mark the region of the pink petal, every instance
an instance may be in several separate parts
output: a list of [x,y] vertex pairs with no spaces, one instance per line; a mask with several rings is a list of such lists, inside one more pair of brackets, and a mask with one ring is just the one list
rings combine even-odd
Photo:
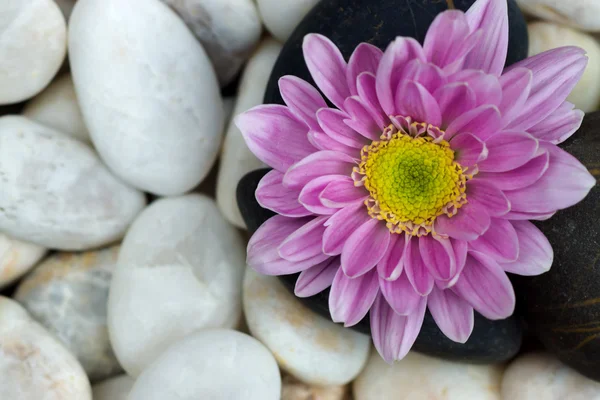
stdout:
[[473,166],[486,159],[488,155],[488,151],[486,145],[477,137],[469,133],[460,133],[451,138],[450,145],[455,152],[455,160],[462,166]]
[[315,82],[319,88],[338,108],[343,109],[344,100],[351,95],[346,79],[346,75],[347,65],[341,53],[334,43],[324,36],[317,34],[309,34],[304,37],[303,47],[304,58],[310,73]]
[[525,132],[508,132],[500,132],[487,139],[485,143],[489,151],[488,157],[478,164],[480,171],[493,172],[505,172],[523,166],[535,156],[538,151],[539,145],[537,139]]
[[349,176],[355,163],[353,158],[345,154],[334,151],[318,151],[306,157],[289,168],[285,174],[283,180],[283,184],[289,187],[296,188],[304,186],[310,181],[318,177],[326,175],[344,175]]
[[276,105],[260,105],[237,116],[234,123],[240,130],[250,150],[264,163],[282,172],[286,171],[291,165],[315,151],[315,149],[308,140],[307,136],[308,130],[305,124],[297,119],[290,109],[284,106]]
[[326,187],[319,195],[320,203],[330,208],[341,208],[365,200],[369,194],[363,187],[356,187],[352,178],[348,177],[340,177],[329,184]]
[[456,274],[457,269],[455,256],[451,241],[450,239],[444,238],[434,235],[427,235],[418,239],[421,257],[430,274],[437,280],[442,280],[447,281],[453,278]]
[[319,125],[317,121],[316,114],[320,108],[327,107],[326,103],[318,91],[311,85],[307,82],[297,77],[288,75],[280,78],[278,83],[281,95],[286,104],[300,119],[306,123],[311,130],[320,130]]
[[574,109],[574,105],[568,102],[564,102],[546,118],[528,129],[528,132],[536,138],[556,144],[562,143],[578,130],[581,125],[584,116],[584,112],[580,110]]
[[346,207],[330,217],[326,224],[327,227],[323,236],[323,252],[330,255],[341,255],[344,245],[353,232],[365,223],[371,219],[364,204],[357,203]]
[[347,84],[352,95],[358,95],[357,86],[357,80],[359,75],[364,72],[375,74],[384,53],[377,47],[367,43],[360,43],[356,48],[350,58],[346,74]]
[[353,278],[366,273],[375,267],[385,254],[390,241],[390,233],[385,224],[379,220],[371,218],[352,233],[345,243],[341,255],[341,260],[342,268],[347,276]]
[[502,99],[502,87],[497,77],[493,75],[487,74],[480,70],[462,70],[450,76],[449,79],[452,82],[466,83],[472,89],[475,94],[476,102],[476,106],[487,105],[491,105],[500,106]]
[[501,115],[497,107],[492,105],[484,105],[470,111],[455,119],[447,128],[446,133],[450,138],[456,134],[466,132],[471,133],[480,139],[485,141],[487,139],[499,130],[502,124],[502,120]]
[[428,297],[427,302],[428,307],[436,323],[442,332],[450,339],[459,343],[466,343],[472,332],[474,325],[474,315],[473,308],[464,300],[458,296],[451,290],[445,290],[434,288]]
[[476,99],[475,94],[468,84],[460,82],[455,82],[446,85],[438,89],[434,92],[434,96],[439,106],[443,121],[442,126],[445,127],[447,126],[460,116],[476,107]]
[[467,184],[467,198],[470,203],[475,203],[483,207],[490,216],[497,217],[507,214],[510,210],[510,203],[502,191],[492,184],[480,179],[472,179]]
[[511,262],[517,260],[519,253],[519,242],[517,233],[510,222],[506,220],[497,218],[493,218],[490,227],[484,234],[474,241],[469,242],[469,248],[492,257],[496,262]]
[[424,42],[423,48],[428,61],[432,62],[439,67],[443,68],[463,59],[466,54],[464,50],[464,44],[470,34],[469,26],[464,13],[457,10],[450,10],[440,13],[434,20],[428,29]]
[[367,108],[370,112],[373,119],[382,131],[390,123],[381,106],[378,99],[376,89],[376,80],[375,75],[368,73],[361,73],[357,80],[357,90],[359,96]]
[[260,181],[256,190],[256,198],[261,207],[272,210],[276,213],[289,217],[303,217],[313,214],[298,202],[298,198],[300,191],[282,186],[283,174],[276,170],[270,170]]
[[513,313],[515,306],[515,294],[511,283],[503,269],[491,258],[481,253],[473,252],[469,252],[465,268],[453,289],[456,293],[470,304],[476,310],[485,317],[492,320],[503,319],[509,317]]
[[317,149],[324,150],[330,150],[342,153],[353,157],[357,156],[357,149],[347,146],[339,142],[332,138],[328,135],[320,131],[320,128],[319,131],[310,131],[308,134],[308,139],[313,146]]
[[360,135],[343,121],[349,118],[347,114],[339,110],[328,108],[321,108],[317,114],[317,118],[322,129],[325,133],[339,142],[347,146],[360,149],[369,142],[364,136]]
[[548,168],[550,157],[548,153],[542,150],[539,155],[532,159],[524,165],[520,167],[510,171],[496,173],[492,172],[480,172],[477,176],[478,179],[484,180],[492,184],[502,191],[519,189],[528,187],[541,178]]
[[334,208],[328,207],[321,202],[320,195],[329,184],[347,177],[340,175],[326,175],[314,179],[304,186],[300,193],[298,200],[305,208],[315,214],[324,215],[331,215],[338,211]]
[[421,255],[419,247],[419,242],[421,238],[414,237],[407,241],[404,253],[404,270],[408,279],[417,293],[423,296],[429,295],[434,285],[434,278],[430,273]]
[[339,268],[332,283],[329,298],[329,308],[333,322],[343,322],[345,327],[349,327],[355,325],[363,319],[373,304],[379,292],[378,277],[376,271],[372,270],[359,277],[350,278],[344,274],[343,270]]
[[322,216],[313,219],[302,226],[289,235],[278,247],[279,256],[289,261],[296,262],[300,262],[308,259],[317,258],[322,262],[330,257],[322,253],[322,238],[325,228],[324,223],[328,217]]
[[389,280],[397,280],[403,269],[403,257],[406,244],[406,238],[404,234],[392,234],[391,236],[389,245],[387,251],[377,265],[377,269],[380,277]]
[[379,278],[379,286],[388,303],[397,314],[404,315],[410,315],[422,301],[422,296],[417,293],[408,279],[406,274],[402,274],[398,279],[391,281]]
[[434,223],[434,229],[438,234],[447,235],[455,239],[469,241],[474,240],[486,232],[490,225],[490,217],[486,210],[481,205],[474,203],[467,203],[458,210],[457,214],[452,217],[448,217],[444,215],[437,217]]
[[396,108],[402,115],[411,117],[416,121],[429,123],[435,126],[440,126],[442,119],[441,112],[434,97],[430,94],[424,86],[414,81],[405,81],[397,92],[396,97]]
[[344,123],[349,127],[364,137],[370,140],[378,140],[381,135],[382,131],[378,124],[372,116],[372,113],[369,109],[358,96],[353,96],[346,99],[345,106],[346,111],[350,117],[349,119],[344,119]]
[[502,101],[499,106],[503,119],[505,125],[511,122],[521,111],[529,96],[533,77],[531,70],[524,68],[515,68],[503,74],[499,79],[502,89]]
[[[414,81],[422,85],[428,92],[433,93],[438,89],[446,84],[446,78],[442,70],[437,66],[431,63],[425,63],[417,59],[408,63],[402,76],[402,80]],[[396,93],[396,100],[402,94]],[[400,84],[402,88],[402,83],[400,83]]]
[[553,261],[553,250],[551,245],[543,233],[529,221],[511,221],[512,224],[518,236],[519,248],[519,257],[515,262],[509,263],[502,263],[501,265],[504,271],[526,276],[532,276],[539,275],[546,272],[551,268]]
[[534,213],[515,211],[511,211],[504,216],[505,219],[514,220],[533,220],[544,221],[554,216],[556,212],[546,213]]
[[506,59],[508,47],[508,15],[507,4],[505,0],[477,0],[466,13],[466,17],[472,32],[479,29],[483,30],[483,36],[466,58],[464,68],[480,69],[487,73],[499,76],[502,72]]
[[340,267],[340,262],[338,257],[332,257],[315,266],[302,271],[296,281],[294,292],[295,296],[302,298],[309,297],[321,292],[327,288],[332,284],[335,275]]
[[460,278],[460,275],[465,266],[468,252],[468,242],[454,239],[450,239],[453,249],[456,262],[456,267],[457,269],[454,277],[450,281],[446,282],[440,281],[436,281],[437,287],[441,289],[449,288],[455,285],[456,281]]

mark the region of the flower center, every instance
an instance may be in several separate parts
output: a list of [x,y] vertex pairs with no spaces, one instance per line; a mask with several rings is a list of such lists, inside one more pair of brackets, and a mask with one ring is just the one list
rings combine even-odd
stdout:
[[[464,169],[454,160],[454,152],[447,141],[428,135],[428,125],[412,123],[408,133],[404,130],[397,131],[393,126],[387,127],[379,141],[375,141],[361,150],[361,162],[352,175],[356,185],[364,185],[370,193],[370,198],[365,202],[371,217],[386,221],[388,229],[394,233],[406,232],[412,235],[421,236],[431,232],[433,223],[437,216],[444,215],[453,216],[462,205],[466,203],[466,196],[465,192],[467,176]],[[441,133],[436,127],[436,132]]]

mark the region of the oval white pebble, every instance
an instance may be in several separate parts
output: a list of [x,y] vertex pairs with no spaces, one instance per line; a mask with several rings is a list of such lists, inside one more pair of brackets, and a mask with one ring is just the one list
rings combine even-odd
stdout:
[[255,339],[242,333],[230,330],[210,330],[191,335],[171,346],[139,376],[127,400],[195,400],[199,399],[264,400],[279,400],[281,393],[281,377],[275,360],[266,348]]
[[600,31],[600,2],[594,0],[517,0],[518,5],[522,10],[539,18],[556,22],[562,24],[571,26],[581,30],[594,31]]
[[367,336],[342,327],[314,313],[300,303],[282,284],[276,277],[262,276],[251,269],[247,268],[244,283],[243,300],[245,317],[251,334],[265,344],[273,354],[282,368],[302,381],[311,384],[324,386],[346,384],[357,376],[366,363],[370,348],[370,341]]
[[210,328],[232,328],[238,324],[241,313],[241,284],[245,259],[245,247],[236,229],[228,224],[219,212],[214,201],[205,196],[193,194],[180,197],[159,199],[148,207],[133,224],[123,242],[110,290],[108,309],[109,332],[116,355],[129,375],[136,376],[172,343],[195,331]]
[[93,400],[126,400],[135,382],[134,379],[126,375],[122,375],[102,382],[93,386],[92,388]]
[[374,350],[365,369],[353,383],[353,390],[356,400],[391,400],[410,399],[479,400],[500,400],[500,389],[503,367],[492,365],[474,365],[448,361],[427,356],[414,352],[409,352],[404,359],[396,362],[392,365],[386,363]]
[[0,4],[0,105],[15,103],[31,98],[47,86],[58,71],[65,57],[67,44],[66,24],[60,9],[53,0],[2,0]]
[[552,355],[541,353],[531,353],[516,358],[508,367],[505,372],[502,383],[502,400],[600,400],[600,383],[587,378],[562,363]]
[[69,135],[85,142],[90,142],[90,137],[84,122],[75,92],[72,79],[69,73],[55,80],[49,87],[27,104],[23,111],[23,115],[43,125]]
[[0,118],[0,205],[0,230],[16,238],[50,248],[68,250],[81,250],[98,247],[120,239],[133,219],[145,205],[145,195],[127,186],[111,175],[92,150],[86,144],[20,116],[5,116]]
[[99,381],[118,374],[122,370],[114,354],[109,340],[106,315],[109,285],[117,259],[119,246],[98,251],[81,253],[56,253],[43,262],[21,282],[14,297],[20,303],[28,310],[31,315],[62,342],[80,362],[92,382]]
[[252,0],[162,0],[176,11],[202,44],[214,67],[221,85],[224,86],[231,82],[258,42],[261,34],[261,22],[256,6]]
[[176,14],[158,0],[78,0],[71,16],[69,27],[69,54],[73,80],[84,118],[94,145],[102,158],[115,174],[137,188],[159,195],[173,195],[185,193],[198,185],[211,169],[220,148],[223,124],[223,108],[217,80],[212,66],[202,47]]
[[4,234],[0,233],[0,289],[10,284],[30,270],[46,253],[47,249],[43,247],[14,239]]
[[75,358],[52,336],[36,322],[32,320],[24,309],[15,302],[5,297],[0,297],[0,394],[2,399],[11,400],[91,400],[91,388],[85,373]]
[[304,17],[319,0],[257,0],[260,13],[263,21],[266,27],[273,36],[283,43],[287,40],[296,27]]
[[[250,171],[265,166],[248,148],[239,130],[232,119],[229,123],[226,134],[220,161],[217,183],[216,199],[220,209],[227,220],[238,227],[245,229],[245,225],[236,201],[236,190],[239,180]],[[282,47],[279,43],[272,39],[265,39],[250,59],[243,73],[238,91],[238,95],[233,113],[234,117],[262,103],[266,86],[273,67]]]
[[588,63],[582,77],[568,97],[567,100],[575,105],[575,107],[587,112],[593,111],[597,109],[600,102],[600,45],[595,38],[587,34],[567,27],[552,23],[544,22],[535,22],[528,25],[529,43],[529,57],[554,48],[565,46],[577,46],[582,48],[586,51],[588,59]]

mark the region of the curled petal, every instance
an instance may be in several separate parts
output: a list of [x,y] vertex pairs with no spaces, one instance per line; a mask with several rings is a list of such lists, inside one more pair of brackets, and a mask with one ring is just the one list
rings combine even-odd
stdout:
[[404,315],[410,315],[421,302],[422,298],[413,288],[412,285],[406,276],[406,274],[402,274],[398,279],[391,281],[379,278],[379,284],[381,292],[384,296],[388,303],[397,314]]
[[328,106],[318,91],[309,83],[297,77],[288,75],[279,79],[279,87],[281,95],[285,103],[292,111],[296,115],[307,124],[311,130],[320,130],[316,117],[316,113],[321,108]]
[[547,151],[543,150],[536,156],[524,165],[513,170],[498,173],[492,172],[480,172],[477,176],[478,179],[483,180],[492,184],[502,191],[507,191],[525,188],[531,185],[542,177],[547,170],[550,164],[550,157]]
[[320,151],[309,155],[289,168],[285,174],[283,180],[283,184],[289,187],[294,188],[302,187],[315,178],[326,175],[344,175],[349,176],[355,163],[353,158],[345,154],[333,151]]
[[325,228],[324,223],[328,217],[322,216],[311,220],[296,230],[282,241],[278,248],[279,256],[289,261],[300,262],[309,259],[318,258],[320,263],[330,257],[322,253],[322,238]]
[[419,243],[421,238],[415,237],[407,239],[404,255],[404,270],[407,277],[416,292],[423,296],[429,295],[434,285],[434,278],[430,273],[421,255]]
[[497,172],[506,172],[522,166],[532,159],[538,152],[539,145],[537,139],[525,132],[506,132],[500,132],[490,137],[485,144],[489,151],[488,157],[478,164],[480,171]]
[[352,129],[364,137],[370,140],[378,140],[382,130],[379,126],[377,121],[373,118],[372,113],[369,109],[357,95],[346,99],[345,104],[345,108],[350,117],[349,119],[344,119],[344,123]]
[[371,115],[379,127],[382,131],[389,124],[389,120],[380,105],[376,90],[376,78],[374,74],[368,73],[361,73],[357,80],[357,88],[358,94],[362,101],[371,113]]
[[419,238],[419,248],[423,262],[431,275],[437,280],[447,281],[451,279],[455,276],[457,269],[456,264],[456,260],[452,244],[450,239],[441,237],[434,235],[429,235]]
[[533,77],[533,73],[527,68],[515,68],[503,74],[499,79],[502,90],[502,100],[499,106],[503,119],[505,125],[511,122],[521,111],[529,96]]
[[337,181],[345,178],[345,176],[339,175],[326,175],[314,179],[304,186],[300,193],[298,200],[305,208],[315,214],[322,215],[333,215],[337,210],[322,203],[320,196],[328,185]]
[[475,93],[466,82],[454,82],[445,85],[437,89],[433,94],[439,106],[442,117],[442,126],[446,127],[460,116],[473,109],[476,107],[476,98]]
[[372,270],[361,276],[354,278],[350,278],[344,274],[343,270],[339,268],[333,280],[329,297],[329,308],[333,322],[343,322],[345,327],[349,327],[355,325],[363,319],[373,304],[379,292],[378,277],[376,271]]
[[474,203],[467,203],[459,209],[457,214],[452,217],[448,217],[444,215],[437,218],[434,223],[434,231],[441,235],[446,235],[455,239],[469,241],[474,240],[486,232],[490,225],[491,220],[489,215],[485,209],[481,205]]
[[441,68],[449,67],[450,72],[461,66],[467,53],[471,50],[475,43],[474,37],[470,37],[470,29],[465,14],[458,10],[448,10],[438,15],[431,24],[426,35],[423,46],[425,54],[428,60]]
[[392,234],[388,248],[385,254],[376,266],[380,277],[387,280],[397,280],[403,269],[403,258],[406,245],[406,236],[403,234]]
[[341,254],[345,243],[352,234],[362,225],[371,219],[367,213],[364,204],[357,203],[346,207],[335,213],[326,223],[327,227],[323,236],[323,252],[330,255],[337,255]]
[[469,202],[476,203],[484,208],[489,215],[495,217],[506,215],[510,210],[510,203],[502,191],[492,184],[480,179],[473,179],[468,182],[467,187],[467,197]]
[[493,105],[484,105],[470,111],[455,119],[448,127],[445,134],[450,138],[459,133],[465,132],[472,133],[480,139],[484,141],[486,140],[495,133],[498,132],[502,124],[502,120],[501,115],[497,107]]
[[[442,70],[432,63],[424,63],[417,59],[408,63],[402,77],[403,81],[407,80],[416,82],[422,85],[429,93],[433,93],[439,88],[446,84],[446,78]],[[399,93],[396,94],[396,99],[398,99]]]
[[584,112],[578,109],[574,109],[574,105],[568,102],[565,102],[554,111],[546,118],[528,129],[529,133],[540,140],[547,141],[554,144],[559,144],[563,142],[579,129],[583,120]]
[[469,242],[469,247],[474,250],[492,257],[496,262],[509,262],[516,261],[519,255],[519,239],[516,231],[512,224],[507,220],[497,218],[493,218],[490,227],[484,234],[474,241]]
[[350,118],[347,114],[339,110],[328,108],[321,108],[317,114],[317,118],[322,129],[325,133],[339,142],[347,146],[357,149],[361,149],[368,141],[366,138],[359,134],[345,123],[344,120]]
[[553,261],[553,250],[548,240],[542,232],[529,221],[511,221],[512,224],[518,236],[519,248],[519,256],[516,261],[509,263],[502,263],[501,265],[504,271],[526,276],[532,276],[539,275],[547,271],[551,268]]
[[390,241],[390,233],[385,224],[378,220],[372,218],[355,230],[346,241],[343,248],[341,258],[342,269],[347,276],[353,278],[366,273],[375,267],[385,254]]
[[476,106],[487,105],[493,105],[499,107],[502,101],[502,88],[497,76],[487,74],[479,70],[462,70],[450,76],[449,79],[452,82],[459,82],[468,84],[475,94],[476,102]]
[[451,148],[455,151],[455,160],[462,166],[473,166],[486,159],[488,155],[488,150],[485,143],[475,136],[469,133],[459,133],[451,139],[450,144]]
[[302,271],[297,279],[295,286],[294,293],[296,296],[302,298],[309,297],[321,292],[327,288],[332,284],[334,277],[340,267],[340,262],[339,257],[332,257],[319,264]]
[[466,343],[472,332],[474,325],[474,316],[473,307],[467,302],[455,294],[452,290],[442,289],[435,287],[428,297],[427,302],[428,307],[436,323],[442,332],[450,339],[459,343]]
[[324,133],[319,129],[318,131],[310,131],[308,134],[308,139],[312,145],[316,148],[320,150],[329,150],[334,151],[353,157],[357,155],[357,149],[344,145],[328,135]]
[[377,47],[367,43],[360,43],[356,48],[350,58],[346,74],[347,83],[352,95],[358,95],[357,86],[357,80],[359,75],[364,72],[375,74],[384,53]]
[[365,200],[369,193],[362,187],[356,187],[351,177],[340,177],[328,184],[323,191],[319,194],[320,203],[330,208],[341,208]]
[[278,214],[290,217],[304,217],[312,214],[312,212],[306,209],[298,200],[300,194],[299,190],[287,188],[282,185],[283,174],[276,170],[271,170],[261,179],[256,190],[256,198],[261,207],[272,210]]
[[396,92],[396,108],[403,115],[412,117],[415,121],[424,121],[438,127],[442,121],[441,112],[435,99],[424,86],[417,82],[413,81],[404,81],[401,88]]

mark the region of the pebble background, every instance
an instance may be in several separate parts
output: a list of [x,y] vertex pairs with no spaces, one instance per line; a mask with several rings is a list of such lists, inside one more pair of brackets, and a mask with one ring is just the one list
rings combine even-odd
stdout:
[[[0,400],[194,400],[201,399],[254,400],[397,400],[405,399],[486,400],[600,400],[600,383],[579,374],[548,353],[526,352],[506,364],[476,365],[439,359],[413,352],[392,366],[382,361],[365,334],[343,328],[309,310],[287,291],[278,279],[261,276],[245,267],[247,232],[235,199],[237,182],[247,173],[263,166],[250,152],[230,117],[262,103],[271,71],[286,39],[318,0],[0,0],[0,291]],[[589,68],[568,100],[587,113],[599,110],[600,98],[600,0],[516,0],[528,17],[529,55],[564,45],[582,46],[589,54]]]

